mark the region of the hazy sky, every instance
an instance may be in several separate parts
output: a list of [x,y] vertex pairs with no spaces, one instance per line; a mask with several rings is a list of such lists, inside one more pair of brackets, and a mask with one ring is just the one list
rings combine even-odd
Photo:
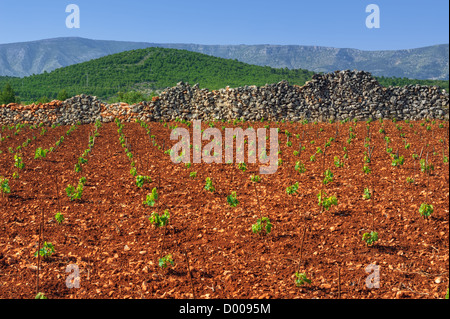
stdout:
[[[26,0],[0,0],[0,43],[22,42],[49,38],[73,36],[106,40],[121,40],[164,43],[233,44],[281,44],[326,46],[344,48],[355,48],[364,50],[407,49],[449,42],[449,0],[336,0],[306,1],[298,0],[254,1],[238,0],[208,1],[198,0],[147,1],[129,0],[125,1],[113,0]],[[366,7],[370,4],[377,4],[380,10],[380,28],[366,28]],[[65,13],[68,4],[77,4],[80,10],[80,28],[66,28],[66,18],[71,13]]]

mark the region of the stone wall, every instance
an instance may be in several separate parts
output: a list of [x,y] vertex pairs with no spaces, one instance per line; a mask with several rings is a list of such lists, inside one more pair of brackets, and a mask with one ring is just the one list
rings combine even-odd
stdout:
[[195,119],[210,120],[243,118],[250,121],[261,119],[299,121],[304,119],[322,121],[351,119],[365,120],[372,118],[420,120],[426,118],[449,120],[449,94],[435,86],[425,86],[415,85],[384,88],[368,72],[347,70],[321,75],[317,74],[302,87],[289,85],[286,81],[260,87],[249,86],[211,91],[180,82],[174,87],[168,88],[151,101],[130,105],[124,103],[106,104],[94,97],[82,95],[71,98],[63,102],[55,101],[42,105],[21,106],[12,104],[0,108],[0,125],[13,124],[20,122],[49,124],[53,123],[72,124],[76,122],[90,123],[100,120],[104,122],[112,121],[117,117],[125,121],[131,121],[137,118],[146,121],[173,120],[177,118],[190,120]]

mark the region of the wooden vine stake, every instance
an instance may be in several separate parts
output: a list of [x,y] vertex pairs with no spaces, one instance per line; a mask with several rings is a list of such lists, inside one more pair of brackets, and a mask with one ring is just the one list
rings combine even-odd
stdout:
[[[323,172],[325,172],[325,161],[326,151],[326,147],[324,147],[323,154],[322,171]],[[322,180],[321,185],[320,195],[322,198],[322,204],[323,202],[323,186],[324,184]],[[323,205],[321,205],[320,215],[323,211]]]
[[41,237],[42,225],[39,225],[39,231],[38,244],[37,259],[38,257],[37,264],[37,268],[36,285],[36,296],[39,292],[39,283],[40,265],[40,252],[39,254],[40,248],[40,241]]
[[41,237],[43,240],[44,236],[44,211],[42,207],[41,211],[41,215],[42,217],[41,222],[39,225],[39,232],[38,243],[37,257],[38,259],[37,264],[37,268],[36,287],[36,296],[39,292],[39,286],[40,266],[40,249]]
[[58,176],[59,175],[55,174],[56,191],[56,194],[59,208],[59,212],[62,213],[61,209],[61,205],[59,195],[59,189],[58,180]]
[[301,271],[300,270],[300,267],[302,259],[303,247],[304,242],[306,233],[307,231],[307,226],[305,225],[303,232],[301,244],[300,249],[299,258],[297,268],[297,272]]
[[260,219],[262,223],[262,211],[260,205],[259,198],[257,190],[256,184],[257,183],[253,182],[255,190],[256,197],[257,199],[257,203],[260,215]]
[[193,283],[193,279],[192,274],[190,268],[189,259],[187,253],[187,252],[184,248],[184,253],[187,265],[187,269],[189,274],[190,284],[191,286],[193,299],[196,299],[195,291]]

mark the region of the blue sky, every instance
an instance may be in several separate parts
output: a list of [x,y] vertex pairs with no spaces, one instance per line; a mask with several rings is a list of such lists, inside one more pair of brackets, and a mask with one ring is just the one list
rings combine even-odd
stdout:
[[[340,0],[304,1],[300,0],[254,1],[238,0],[209,1],[197,0],[147,1],[129,0],[125,1],[111,0],[37,0],[0,0],[0,43],[22,42],[49,38],[73,36],[106,40],[120,40],[165,43],[230,44],[276,44],[311,45],[368,50],[382,50],[407,49],[449,42],[449,0]],[[80,29],[67,28],[65,22],[68,15],[65,11],[68,4],[77,4],[80,9]],[[380,9],[380,28],[367,28],[365,22],[368,15],[365,10],[368,4],[377,4]]]

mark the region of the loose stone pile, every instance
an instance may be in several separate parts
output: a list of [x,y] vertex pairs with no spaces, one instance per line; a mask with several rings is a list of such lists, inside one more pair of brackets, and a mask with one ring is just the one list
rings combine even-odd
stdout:
[[19,122],[53,124],[51,123],[72,124],[79,121],[86,124],[100,120],[107,123],[117,118],[126,121],[137,119],[149,121],[184,119],[188,120],[197,119],[205,120],[234,119],[244,119],[252,122],[259,119],[298,121],[305,119],[312,121],[320,121],[353,119],[364,120],[381,118],[402,120],[439,119],[449,119],[449,94],[435,86],[410,85],[403,87],[383,87],[367,72],[346,70],[322,75],[317,74],[302,87],[290,85],[285,81],[260,87],[248,86],[211,91],[180,82],[174,87],[168,88],[152,101],[144,102],[131,106],[124,103],[104,104],[95,97],[79,95],[62,102],[56,101],[42,105],[23,106],[12,104],[0,107],[0,125],[14,124]]

